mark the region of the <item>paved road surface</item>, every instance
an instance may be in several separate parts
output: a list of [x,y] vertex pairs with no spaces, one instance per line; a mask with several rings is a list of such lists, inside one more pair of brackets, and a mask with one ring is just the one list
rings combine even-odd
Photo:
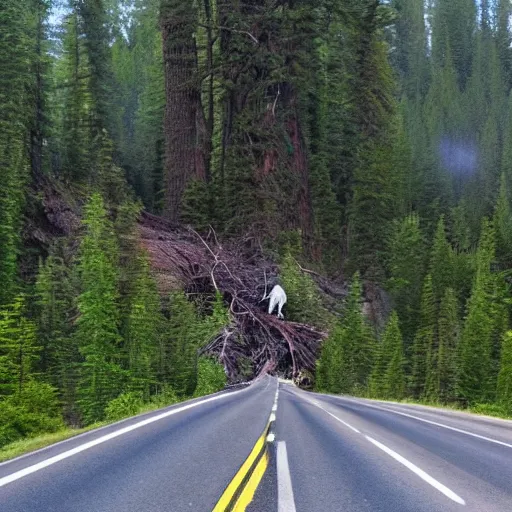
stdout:
[[[275,379],[266,377],[249,388],[219,396],[217,400],[202,401],[196,406],[151,423],[104,442],[2,486],[2,478],[97,439],[144,420],[156,417],[161,411],[90,433],[30,456],[0,465],[0,512],[192,512],[211,511],[227,485],[265,428],[274,400],[277,383]],[[180,404],[165,411],[170,412],[184,406]]]
[[276,502],[286,477],[286,462],[279,453],[280,444],[285,443],[293,496],[293,506],[285,487],[281,494],[288,497],[288,504],[278,512],[312,512],[448,512],[455,511],[512,512],[512,422],[477,417],[472,415],[422,407],[393,404],[307,393],[281,383],[276,424],[277,451],[274,448],[274,467],[267,472],[251,507],[251,512],[278,510]]
[[[512,512],[512,422],[484,418],[429,408],[307,393],[281,382],[279,392],[270,463],[248,512],[448,512],[455,511]],[[0,465],[0,512],[152,512],[211,511],[221,494],[249,453],[264,429],[274,402],[277,380],[267,377],[246,389],[180,405],[92,432],[31,455]],[[75,451],[62,460],[51,459]]]

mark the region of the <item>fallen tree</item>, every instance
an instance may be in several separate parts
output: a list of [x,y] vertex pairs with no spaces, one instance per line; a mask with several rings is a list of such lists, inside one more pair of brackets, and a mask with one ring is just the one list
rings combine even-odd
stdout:
[[214,356],[223,364],[230,381],[235,382],[243,379],[243,364],[249,362],[252,368],[252,375],[275,371],[285,376],[294,378],[304,371],[313,372],[320,345],[326,334],[313,326],[279,319],[266,313],[262,299],[269,282],[275,282],[278,272],[277,266],[263,256],[262,252],[246,251],[243,241],[232,241],[220,243],[213,229],[204,237],[192,229],[175,226],[161,218],[143,212],[139,224],[142,244],[148,252],[161,291],[166,292],[179,285],[191,294],[214,294],[220,292],[229,308],[231,322],[201,352]]

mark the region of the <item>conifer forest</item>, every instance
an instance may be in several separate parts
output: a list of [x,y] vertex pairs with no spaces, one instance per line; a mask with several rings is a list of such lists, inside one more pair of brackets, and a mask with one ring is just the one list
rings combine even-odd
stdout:
[[[113,420],[245,382],[267,371],[323,392],[447,405],[505,416],[512,413],[512,3],[502,0],[0,0],[0,448],[22,438]],[[268,314],[263,296],[278,282],[288,294],[283,319]]]

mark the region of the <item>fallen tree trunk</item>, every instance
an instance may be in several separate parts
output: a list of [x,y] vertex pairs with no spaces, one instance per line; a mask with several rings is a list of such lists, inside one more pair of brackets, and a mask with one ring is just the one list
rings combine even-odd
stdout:
[[[279,319],[275,316],[267,314],[261,301],[268,279],[276,279],[278,267],[261,254],[246,251],[242,242],[220,243],[212,229],[204,238],[192,229],[180,228],[158,217],[143,212],[140,221],[141,242],[148,252],[162,292],[167,294],[172,288],[181,287],[190,293],[213,295],[216,291],[220,292],[229,308],[231,322],[201,352],[214,356],[223,364],[230,381],[234,382],[266,372],[278,372],[284,376],[293,378],[304,369],[313,373],[320,345],[326,334],[311,326]],[[247,375],[247,364],[251,367],[251,375]]]

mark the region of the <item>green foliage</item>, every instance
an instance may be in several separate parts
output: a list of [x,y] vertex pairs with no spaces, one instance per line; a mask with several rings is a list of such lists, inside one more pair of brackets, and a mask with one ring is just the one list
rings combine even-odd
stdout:
[[141,255],[140,260],[140,271],[135,283],[127,324],[125,340],[128,347],[129,369],[132,382],[131,387],[141,393],[145,401],[149,399],[151,387],[157,385],[156,376],[158,369],[158,357],[161,345],[161,336],[165,320],[161,312],[161,305],[155,282],[151,276],[147,259]]
[[400,320],[402,332],[406,340],[411,340],[417,328],[419,316],[423,268],[425,260],[424,252],[425,246],[420,226],[420,217],[416,214],[411,214],[403,219],[394,222],[388,244],[388,271],[390,276],[388,280],[387,287],[391,294]]
[[144,404],[142,393],[134,391],[132,392],[124,393],[109,402],[105,408],[105,416],[108,421],[115,421],[138,414],[142,408]]
[[496,279],[491,272],[491,264],[494,260],[495,246],[493,229],[488,221],[484,219],[477,255],[477,272],[471,295],[467,307],[467,313],[461,338],[459,354],[458,395],[466,403],[473,403],[484,402],[491,399],[493,393],[492,370],[492,341],[496,318],[496,305],[495,301],[496,287]]
[[24,437],[32,437],[42,433],[55,432],[63,428],[64,424],[61,415],[56,390],[47,384],[43,384],[35,382],[31,382],[25,386],[22,395],[12,395],[0,400],[0,447]]
[[196,180],[192,180],[188,185],[184,193],[182,207],[182,221],[193,226],[196,230],[202,231],[206,230],[211,223],[211,212],[212,208],[211,204],[210,191],[207,185],[204,181]]
[[102,419],[105,406],[118,392],[122,375],[117,348],[120,342],[117,282],[118,278],[117,261],[118,250],[112,226],[109,220],[100,195],[94,193],[86,207],[83,221],[86,232],[81,242],[78,268],[81,292],[77,301],[79,316],[77,320],[76,336],[84,359],[81,370],[81,406],[85,419],[90,422]]
[[436,307],[431,275],[426,276],[423,286],[420,314],[420,323],[413,343],[411,356],[412,362],[412,366],[410,376],[410,390],[413,396],[417,398],[421,397],[425,395],[428,375],[428,370],[432,368],[435,363],[431,359],[435,353],[436,323]]
[[317,364],[316,386],[319,390],[337,393],[358,394],[365,393],[368,383],[368,379],[371,371],[374,342],[371,330],[363,316],[361,298],[362,289],[358,273],[353,278],[349,295],[344,310],[343,317],[334,328],[322,346],[321,356]]
[[493,223],[496,233],[496,259],[502,269],[512,267],[512,214],[510,210],[510,202],[506,176],[502,173],[499,193],[493,219]]
[[164,335],[163,354],[161,369],[162,375],[161,381],[170,383],[172,387],[180,397],[192,396],[198,384],[198,352],[204,345],[220,332],[222,328],[229,323],[229,313],[223,302],[221,294],[217,294],[213,303],[211,314],[203,318],[199,313],[195,304],[188,300],[187,296],[181,292],[171,294],[169,310],[169,320],[167,329]]
[[197,383],[194,395],[197,396],[202,396],[220,391],[224,388],[227,382],[225,373],[221,364],[210,358],[204,357],[200,357],[197,364]]
[[440,217],[434,237],[430,265],[430,272],[432,279],[432,285],[436,303],[439,304],[447,288],[453,286],[454,277],[453,272],[453,262],[454,256],[453,251],[447,239],[444,217]]
[[438,322],[438,350],[436,374],[431,377],[434,387],[431,392],[433,398],[438,398],[445,403],[456,401],[456,383],[458,363],[457,360],[460,329],[458,314],[458,305],[454,290],[450,288],[447,288],[440,306]]
[[300,269],[299,265],[290,252],[286,252],[282,260],[280,267],[280,277],[281,283],[287,295],[287,302],[285,308],[285,315],[290,320],[318,326],[323,326],[330,321],[329,314],[322,303],[319,290],[316,284],[310,275]]
[[35,76],[32,72],[32,67],[37,61],[37,56],[34,52],[36,17],[29,2],[21,3],[15,0],[3,1],[0,11],[0,164],[2,171],[2,185],[0,189],[0,281],[2,285],[0,292],[0,307],[12,302],[16,294],[17,261],[20,248],[20,236],[26,188],[28,184],[30,164],[29,156],[30,148],[30,132],[33,126],[36,107],[34,95]]
[[501,361],[497,387],[497,400],[506,410],[510,414],[512,414],[512,332],[510,331],[503,336],[501,351]]
[[375,357],[375,361],[369,383],[369,391],[371,396],[377,398],[385,398],[400,399],[404,397],[406,389],[405,361],[402,338],[399,325],[399,321],[397,313],[393,312],[380,341],[377,343]]
[[35,371],[35,364],[39,356],[40,348],[37,344],[36,333],[36,327],[33,322],[28,319],[25,307],[25,300],[24,296],[18,296],[12,304],[0,311],[0,395],[14,395],[20,397],[28,383],[33,379]]

